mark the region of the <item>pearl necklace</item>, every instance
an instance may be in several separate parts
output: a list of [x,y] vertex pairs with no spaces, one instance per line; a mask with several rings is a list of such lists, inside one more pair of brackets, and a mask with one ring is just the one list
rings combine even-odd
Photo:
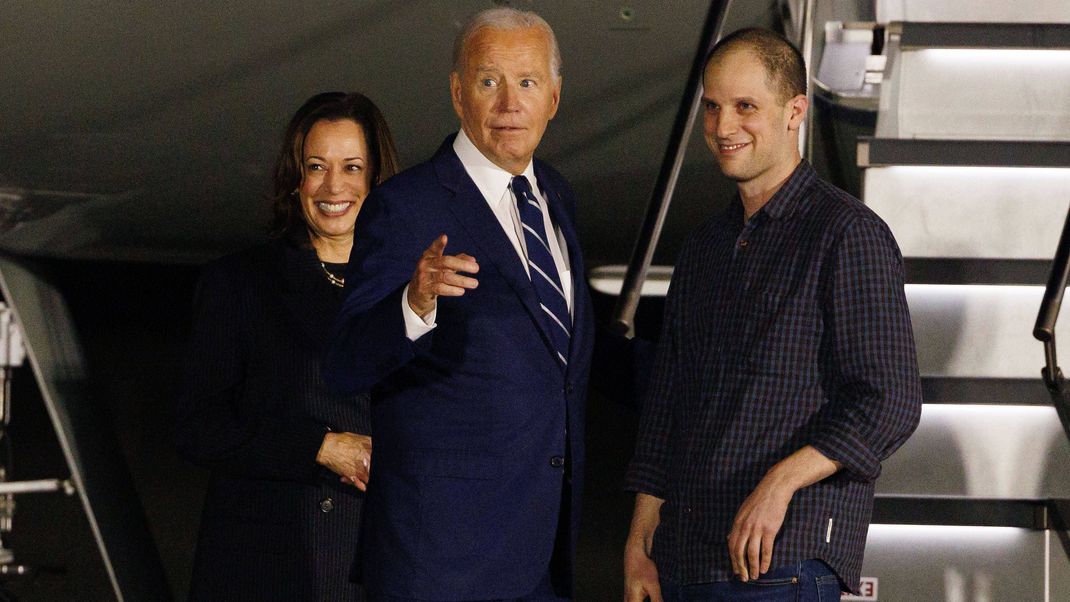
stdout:
[[326,267],[325,263],[323,261],[319,261],[322,270],[326,276],[329,282],[333,285],[340,288],[344,287],[344,277],[339,277],[332,273]]

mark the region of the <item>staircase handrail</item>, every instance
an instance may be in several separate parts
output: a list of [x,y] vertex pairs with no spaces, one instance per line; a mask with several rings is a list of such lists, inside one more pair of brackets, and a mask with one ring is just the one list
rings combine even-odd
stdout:
[[1045,356],[1045,366],[1042,370],[1042,376],[1047,387],[1055,395],[1063,389],[1063,377],[1057,362],[1055,328],[1066,287],[1070,278],[1070,210],[1067,215],[1053,261],[1049,277],[1033,331],[1033,336],[1044,344]]
[[634,336],[634,319],[641,293],[668,210],[682,165],[688,141],[701,103],[702,79],[706,56],[721,35],[725,16],[730,0],[711,0],[699,43],[692,64],[684,93],[679,106],[656,183],[622,284],[622,288],[613,313],[612,326],[626,336]]

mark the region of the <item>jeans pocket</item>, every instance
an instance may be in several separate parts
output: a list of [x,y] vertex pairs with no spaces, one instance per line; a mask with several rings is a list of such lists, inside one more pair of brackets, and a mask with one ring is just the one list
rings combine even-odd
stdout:
[[817,602],[837,602],[841,600],[842,594],[839,579],[836,575],[826,575],[815,578],[816,584]]
[[748,585],[760,587],[779,587],[798,584],[799,580],[797,576],[787,576],[789,577],[767,578],[761,578],[747,582]]

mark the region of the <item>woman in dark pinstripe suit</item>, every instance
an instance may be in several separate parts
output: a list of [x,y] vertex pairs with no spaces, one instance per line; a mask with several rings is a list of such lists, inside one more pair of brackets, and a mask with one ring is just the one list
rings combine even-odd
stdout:
[[355,600],[364,597],[348,577],[356,553],[362,503],[372,452],[366,395],[335,395],[320,380],[320,361],[340,302],[356,214],[370,189],[397,171],[396,151],[384,118],[370,100],[360,94],[324,93],[307,100],[291,121],[275,168],[274,233],[272,241],[207,265],[196,292],[186,383],[177,408],[175,440],[180,451],[192,461],[211,470],[191,584],[190,600]]

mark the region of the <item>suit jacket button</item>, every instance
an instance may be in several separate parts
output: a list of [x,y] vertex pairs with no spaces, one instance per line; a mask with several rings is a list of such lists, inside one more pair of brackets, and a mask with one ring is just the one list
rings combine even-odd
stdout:
[[550,465],[555,468],[562,468],[565,463],[564,457],[560,456],[553,456],[550,460]]
[[327,513],[331,512],[334,508],[333,498],[328,497],[323,499],[320,503],[320,508],[322,512]]

